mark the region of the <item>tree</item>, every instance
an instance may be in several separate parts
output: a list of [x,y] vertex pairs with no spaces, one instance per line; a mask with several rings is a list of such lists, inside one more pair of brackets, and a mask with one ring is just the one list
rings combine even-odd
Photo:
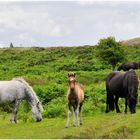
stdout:
[[100,39],[100,40],[97,46],[97,54],[99,58],[103,63],[112,65],[112,69],[114,70],[118,62],[123,62],[125,60],[125,56],[124,51],[121,44],[118,41],[117,43],[114,37],[109,37],[105,39]]
[[14,47],[12,43],[10,43],[10,48],[13,48]]

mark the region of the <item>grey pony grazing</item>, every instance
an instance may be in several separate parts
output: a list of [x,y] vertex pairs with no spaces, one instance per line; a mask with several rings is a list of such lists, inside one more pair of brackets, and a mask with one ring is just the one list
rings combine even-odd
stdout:
[[10,81],[0,81],[0,104],[3,104],[7,102],[11,102],[14,103],[13,114],[12,112],[11,122],[13,123],[17,123],[17,115],[18,107],[21,101],[25,98],[29,104],[31,106],[33,115],[36,121],[38,122],[42,120],[42,116],[41,113],[43,110],[42,106],[38,98],[32,88],[24,79],[20,78],[15,78]]
[[[68,77],[69,87],[67,95],[68,101],[68,117],[67,121],[66,128],[68,128],[70,117],[70,116],[72,112],[72,111],[74,111],[73,118],[73,126],[74,124],[74,115],[75,113],[76,121],[76,126],[79,126],[79,119],[78,117],[80,112],[80,125],[82,125],[82,107],[84,99],[84,95],[83,86],[80,84],[76,82],[76,80],[75,73],[68,73]],[[71,109],[73,108],[73,110]]]

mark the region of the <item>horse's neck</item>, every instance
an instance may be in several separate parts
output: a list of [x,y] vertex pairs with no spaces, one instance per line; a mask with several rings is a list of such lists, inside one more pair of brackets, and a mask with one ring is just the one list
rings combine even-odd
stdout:
[[31,88],[29,89],[27,89],[26,92],[26,98],[31,107],[35,105],[37,101],[35,100],[37,100],[36,97],[36,96]]
[[71,90],[73,89],[70,89],[70,94],[75,95],[76,95],[76,90],[75,89]]

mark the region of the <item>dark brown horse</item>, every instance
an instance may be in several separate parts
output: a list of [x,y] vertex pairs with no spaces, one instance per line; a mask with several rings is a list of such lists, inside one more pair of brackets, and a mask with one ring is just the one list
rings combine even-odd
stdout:
[[[68,128],[70,118],[70,114],[74,111],[74,112],[76,119],[76,125],[79,126],[79,121],[78,116],[80,112],[80,125],[82,125],[82,111],[81,111],[84,99],[84,95],[83,86],[80,84],[76,82],[76,80],[75,73],[71,72],[72,73],[68,73],[68,78],[69,86],[67,95],[68,101],[68,117],[67,121],[66,128]],[[73,126],[74,124],[74,118],[73,120]]]
[[137,95],[138,89],[138,77],[135,72],[134,70],[129,70],[128,72],[124,73],[118,72],[120,71],[115,71],[109,74],[106,80],[106,92],[107,90],[106,99],[106,113],[110,111],[110,110],[114,110],[114,104],[115,102],[116,112],[119,113],[120,111],[118,104],[118,100],[120,96],[120,98],[125,98],[125,113],[127,113],[127,105],[129,106],[130,110],[131,113],[135,113],[136,111],[137,98],[138,94]]
[[140,62],[132,62],[128,63],[124,63],[119,66],[117,70],[119,71],[122,70],[127,71],[131,69],[140,69]]

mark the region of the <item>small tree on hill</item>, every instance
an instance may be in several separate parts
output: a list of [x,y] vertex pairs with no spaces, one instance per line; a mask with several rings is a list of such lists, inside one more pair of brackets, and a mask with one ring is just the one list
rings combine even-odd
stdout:
[[10,43],[10,48],[14,48],[14,47],[12,43]]
[[120,43],[118,41],[117,43],[114,37],[109,37],[105,39],[100,39],[100,40],[97,46],[97,54],[99,58],[103,63],[112,65],[112,69],[114,70],[118,62],[123,62],[125,60],[125,56],[124,51]]

